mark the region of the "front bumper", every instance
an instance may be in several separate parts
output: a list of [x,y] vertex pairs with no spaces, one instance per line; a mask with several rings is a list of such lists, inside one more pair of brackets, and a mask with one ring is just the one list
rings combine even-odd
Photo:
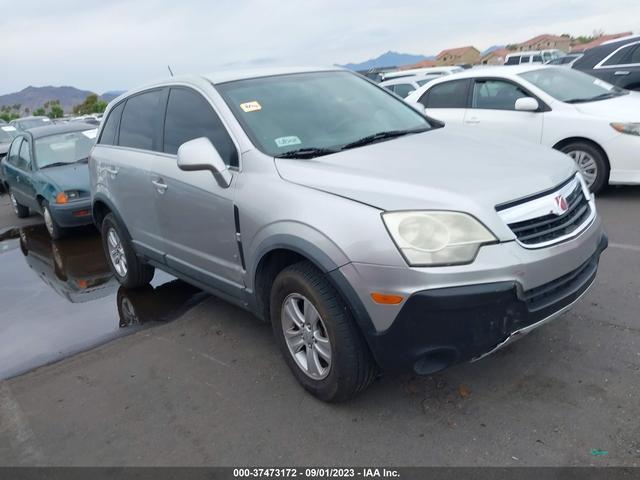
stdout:
[[[546,257],[541,261],[548,272],[544,281],[537,275],[535,282],[531,281],[532,274],[538,271],[525,263],[520,265],[521,276],[497,277],[495,281],[457,284],[412,290],[386,328],[363,329],[371,350],[380,367],[385,370],[410,371],[419,374],[430,374],[458,363],[481,358],[564,312],[589,288],[595,279],[600,255],[607,247],[608,241],[597,220],[570,248],[571,241],[558,251],[559,257]],[[571,268],[567,268],[567,252],[566,247],[578,253]],[[559,264],[562,270],[554,270],[553,266]],[[544,255],[542,249],[535,254]]]
[[50,204],[49,206],[50,212],[55,222],[60,226],[64,228],[69,228],[93,224],[91,202],[91,199],[82,199],[60,205],[58,204]]

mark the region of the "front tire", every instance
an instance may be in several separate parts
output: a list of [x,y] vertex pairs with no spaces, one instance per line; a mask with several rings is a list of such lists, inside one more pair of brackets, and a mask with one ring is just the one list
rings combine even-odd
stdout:
[[29,208],[20,204],[15,197],[13,192],[9,189],[9,194],[13,209],[15,213],[18,218],[25,218],[29,216],[30,212]]
[[305,261],[287,267],[274,279],[270,299],[270,314],[275,337],[287,364],[298,381],[306,390],[323,401],[332,402],[348,400],[366,388],[376,376],[377,369],[366,344],[352,316],[339,294],[320,271],[310,263]]
[[65,236],[65,230],[57,224],[55,220],[51,214],[49,206],[47,202],[43,200],[41,205],[45,226],[52,239],[56,240],[60,239]]
[[103,247],[110,269],[121,285],[127,288],[137,288],[145,286],[149,284],[153,278],[155,269],[149,265],[145,263],[136,255],[130,242],[113,214],[109,213],[103,220],[101,230]]
[[585,142],[572,142],[562,147],[560,150],[568,155],[573,159],[592,192],[597,193],[603,189],[608,184],[609,176],[609,169],[607,161],[602,151],[592,144]]

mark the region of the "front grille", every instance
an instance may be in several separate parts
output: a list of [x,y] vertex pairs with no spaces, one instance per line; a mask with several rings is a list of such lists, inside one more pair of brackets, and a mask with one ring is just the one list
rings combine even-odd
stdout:
[[[537,196],[528,201],[521,201],[516,205],[504,208],[499,207],[499,211],[518,240],[521,244],[532,247],[545,246],[570,237],[585,225],[594,213],[588,197],[584,192],[581,182],[577,178],[554,191],[541,197]],[[557,209],[556,202],[563,200],[566,201],[566,210],[562,213]],[[530,210],[538,213],[531,214]]]
[[579,296],[591,283],[597,272],[598,262],[600,250],[595,255],[575,270],[564,275],[548,283],[524,292],[524,299],[530,312],[539,310],[553,304],[563,298]]

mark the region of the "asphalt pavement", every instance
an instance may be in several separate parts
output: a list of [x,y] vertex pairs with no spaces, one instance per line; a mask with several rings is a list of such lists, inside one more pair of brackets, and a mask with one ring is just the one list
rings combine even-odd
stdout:
[[[23,340],[21,352],[29,358],[30,344],[46,350],[48,346],[63,353],[43,358],[44,365],[0,382],[0,465],[363,465],[516,466],[595,465],[640,466],[640,187],[609,188],[596,201],[610,238],[610,248],[604,253],[595,285],[570,312],[494,355],[473,364],[463,364],[429,377],[384,376],[353,401],[345,404],[325,404],[312,398],[298,385],[280,357],[269,326],[220,299],[191,291],[184,284],[162,276],[141,303],[123,301],[127,296],[115,286],[98,299],[82,302],[69,321],[57,312],[72,316],[60,293],[40,312],[35,306],[51,283],[63,292],[86,284],[60,282],[60,264],[65,265],[67,244],[52,245],[53,267],[43,268],[45,283],[40,280],[23,247],[40,235],[37,228],[7,235],[6,251],[0,248],[0,296],[6,304],[0,312],[0,351]],[[0,231],[40,220],[35,216],[18,225],[5,196],[0,199]],[[100,339],[64,340],[87,323],[86,336],[94,329],[112,332]],[[23,292],[32,292],[24,306],[28,326],[15,306]],[[139,326],[122,335],[113,332],[136,322]],[[11,290],[14,268],[21,288]],[[129,306],[142,305],[134,316]]]

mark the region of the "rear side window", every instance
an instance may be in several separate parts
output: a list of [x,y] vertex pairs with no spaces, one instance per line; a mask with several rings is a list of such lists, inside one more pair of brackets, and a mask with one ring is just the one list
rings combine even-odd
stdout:
[[467,100],[467,88],[468,84],[467,80],[458,80],[443,83],[433,86],[426,94],[421,97],[420,102],[427,108],[466,108]]
[[116,145],[118,127],[123,108],[125,103],[121,103],[112,109],[107,119],[106,120],[105,125],[102,131],[99,143],[109,145]]
[[520,63],[520,56],[511,56],[506,60],[505,65],[516,65]]
[[163,111],[162,100],[164,97],[162,90],[155,90],[133,96],[128,99],[125,104],[120,123],[119,144],[121,146],[149,150],[159,150],[157,143],[157,127]]
[[542,62],[543,60],[541,55],[535,55],[531,58],[533,58],[532,62]]
[[225,127],[209,103],[199,94],[192,90],[184,88],[172,88],[169,95],[164,130],[164,153],[176,154],[180,145],[190,140],[201,137],[205,137],[209,139],[223,159],[229,165],[238,165],[236,149]]

